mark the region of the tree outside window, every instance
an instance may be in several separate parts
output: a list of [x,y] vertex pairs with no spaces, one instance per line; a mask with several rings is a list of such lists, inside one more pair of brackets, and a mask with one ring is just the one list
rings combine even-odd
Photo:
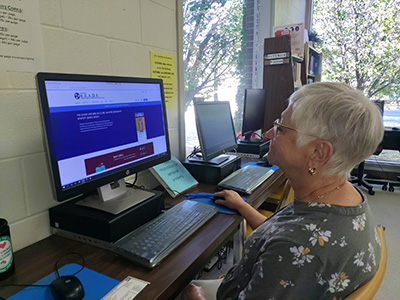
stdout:
[[183,0],[183,44],[184,48],[183,55],[185,78],[185,123],[187,152],[192,150],[194,146],[198,145],[193,108],[193,100],[218,101],[230,101],[232,112],[238,111],[236,96],[241,78],[239,68],[242,50],[244,0]]
[[[322,80],[344,82],[362,91],[372,100],[384,100],[384,126],[400,128],[400,0],[369,0],[365,1],[351,0],[314,0],[313,29],[319,38],[319,42],[314,46],[321,52],[323,57]],[[382,153],[378,158],[379,160],[400,161],[400,156],[398,151],[388,151]]]

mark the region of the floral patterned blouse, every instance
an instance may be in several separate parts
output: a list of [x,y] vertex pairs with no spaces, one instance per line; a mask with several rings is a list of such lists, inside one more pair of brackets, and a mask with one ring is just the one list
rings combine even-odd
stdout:
[[380,243],[366,197],[363,194],[363,201],[360,205],[349,207],[317,203],[293,202],[270,217],[252,233],[245,243],[244,254],[240,262],[228,272],[217,292],[217,299],[261,299],[265,300],[292,299],[324,299],[337,300],[342,299],[372,278],[378,267],[380,255]]

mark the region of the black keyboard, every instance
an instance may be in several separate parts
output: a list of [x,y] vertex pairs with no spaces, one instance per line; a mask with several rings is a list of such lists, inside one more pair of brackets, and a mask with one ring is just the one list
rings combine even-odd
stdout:
[[271,176],[275,172],[271,169],[258,166],[249,165],[237,170],[218,183],[218,186],[222,188],[234,190],[243,193],[250,194],[260,185]]
[[121,256],[146,267],[152,268],[156,266],[191,235],[219,211],[215,206],[188,200],[184,200],[178,204],[132,232],[116,242],[113,246],[113,251]]

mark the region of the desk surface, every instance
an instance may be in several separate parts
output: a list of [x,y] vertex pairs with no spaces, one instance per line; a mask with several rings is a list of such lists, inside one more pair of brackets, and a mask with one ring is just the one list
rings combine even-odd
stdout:
[[[79,252],[85,259],[86,267],[120,281],[126,277],[131,276],[150,282],[150,284],[134,299],[173,299],[195,276],[234,234],[243,218],[238,215],[217,214],[183,244],[178,248],[158,266],[152,270],[141,267],[115,255],[109,251],[53,235],[19,251],[14,254],[16,272],[1,284],[14,283],[31,284],[54,271],[54,265],[57,260],[64,255],[71,252]],[[274,189],[284,182],[286,176],[278,169],[274,174],[248,197],[248,202],[257,208],[269,196]],[[190,193],[207,192],[216,192],[216,185],[201,184],[188,192]],[[2,287],[0,291],[1,296],[8,297],[23,288],[17,287]],[[175,199],[166,199],[166,209],[183,200],[183,196]],[[74,262],[78,263],[77,258],[73,256]],[[72,262],[66,259],[65,263]]]

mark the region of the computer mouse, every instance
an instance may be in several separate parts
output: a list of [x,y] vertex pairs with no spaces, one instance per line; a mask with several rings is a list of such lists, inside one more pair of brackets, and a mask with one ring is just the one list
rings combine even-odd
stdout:
[[266,167],[270,167],[273,165],[269,163],[268,160],[264,159],[259,161],[258,160],[257,165]]
[[76,276],[72,276],[68,275],[69,276],[62,276],[54,280],[50,285],[51,292],[53,296],[56,300],[82,300],[85,295],[82,283]]
[[225,198],[221,196],[214,196],[210,199],[214,202],[217,200],[225,200]]

